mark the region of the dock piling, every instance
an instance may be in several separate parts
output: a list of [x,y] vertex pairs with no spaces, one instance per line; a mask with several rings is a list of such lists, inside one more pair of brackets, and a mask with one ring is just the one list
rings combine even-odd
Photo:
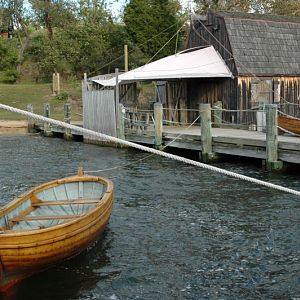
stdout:
[[278,160],[278,129],[277,127],[278,123],[277,116],[278,114],[277,109],[277,105],[275,104],[267,104],[265,105],[266,115],[266,168],[268,171],[279,170],[283,168],[283,162]]
[[155,134],[154,145],[155,149],[160,149],[162,146],[162,140],[163,122],[163,106],[162,104],[157,102],[157,103],[154,104],[154,111],[155,129]]
[[[28,133],[35,133],[36,131],[34,127],[35,127],[35,123],[33,118],[28,117]],[[27,111],[32,113],[34,112],[33,107],[33,105],[32,104],[28,104],[27,107]]]
[[201,119],[201,142],[202,150],[200,160],[206,163],[207,163],[213,160],[214,158],[214,154],[212,150],[212,134],[211,113],[211,108],[210,104],[202,103],[199,106],[200,113]]
[[[50,123],[44,123],[44,136],[48,137],[52,137],[53,136],[53,132],[52,132]],[[48,118],[50,118],[50,104],[48,103],[44,103],[44,116]]]
[[218,101],[214,104],[213,109],[213,117],[214,127],[219,128],[222,123],[222,102],[220,101]]
[[119,126],[118,128],[117,137],[123,140],[125,140],[125,109],[123,105],[124,104],[119,104],[118,109],[118,113],[117,115],[119,119],[118,122]]
[[[69,125],[71,122],[71,104],[67,102],[67,103],[64,104],[64,122],[68,123]],[[73,138],[73,136],[71,132],[71,129],[67,128],[65,128],[64,133],[64,138],[67,140],[72,140]]]

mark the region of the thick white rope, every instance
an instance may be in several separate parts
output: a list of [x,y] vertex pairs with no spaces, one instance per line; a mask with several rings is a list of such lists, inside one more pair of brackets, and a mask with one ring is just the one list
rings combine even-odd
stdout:
[[191,165],[199,167],[232,177],[274,189],[296,195],[300,196],[300,191],[298,191],[267,182],[229,171],[216,167],[182,157],[175,155],[151,148],[131,142],[127,141],[100,133],[87,129],[76,126],[60,121],[45,117],[29,112],[19,109],[8,106],[9,105],[0,104],[0,109],[3,109],[12,112],[27,116],[29,118],[59,126],[73,130],[77,132],[95,136],[105,141],[114,143],[141,150],[147,152],[159,155],[164,157],[178,161]]

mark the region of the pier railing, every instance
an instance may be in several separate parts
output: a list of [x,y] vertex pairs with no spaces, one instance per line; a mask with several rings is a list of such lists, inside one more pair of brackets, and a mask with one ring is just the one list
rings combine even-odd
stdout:
[[[266,124],[266,115],[264,109],[235,110],[225,109],[213,107],[211,110],[211,121],[213,127],[226,128],[241,129],[253,131],[264,131]],[[125,129],[131,131],[136,131],[140,133],[151,130],[153,131],[155,126],[155,115],[154,110],[142,110],[131,107],[125,107]],[[200,109],[184,109],[162,108],[162,124],[165,126],[178,126],[187,127],[192,124],[195,126],[200,126],[201,120],[201,116],[199,119]],[[197,119],[197,123],[193,121]]]
[[124,115],[125,121],[125,129],[140,132],[155,128],[154,127],[154,110],[139,110],[136,108],[127,107],[126,109],[125,107],[125,117]]

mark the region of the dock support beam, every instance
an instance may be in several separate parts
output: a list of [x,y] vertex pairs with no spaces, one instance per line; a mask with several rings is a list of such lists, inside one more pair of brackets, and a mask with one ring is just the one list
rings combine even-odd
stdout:
[[201,103],[199,107],[201,119],[201,140],[202,150],[200,160],[203,162],[207,163],[213,160],[214,160],[215,156],[212,150],[212,135],[211,114],[211,108],[210,104],[207,104]]
[[[50,123],[44,123],[44,136],[48,137],[52,137],[53,136],[53,132],[51,131],[51,127]],[[50,118],[50,105],[49,103],[45,103],[44,106],[44,115],[45,117]]]
[[[68,123],[69,125],[71,122],[71,104],[69,103],[65,103],[64,106],[64,122]],[[71,132],[71,129],[65,128],[64,134],[64,138],[67,140],[72,140],[73,138],[73,136]]]
[[154,145],[155,149],[161,149],[162,145],[162,140],[163,122],[163,107],[161,103],[155,103],[154,106],[154,111],[155,129],[155,136]]
[[278,131],[277,127],[278,123],[277,116],[277,105],[273,104],[267,104],[266,106],[265,104],[266,116],[266,168],[268,171],[279,170],[283,168],[283,162],[278,160]]

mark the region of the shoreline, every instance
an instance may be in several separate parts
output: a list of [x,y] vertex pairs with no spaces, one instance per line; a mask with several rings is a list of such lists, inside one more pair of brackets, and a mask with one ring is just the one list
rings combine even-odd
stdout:
[[28,132],[28,123],[27,121],[17,120],[0,120],[0,135],[13,134],[27,134]]

